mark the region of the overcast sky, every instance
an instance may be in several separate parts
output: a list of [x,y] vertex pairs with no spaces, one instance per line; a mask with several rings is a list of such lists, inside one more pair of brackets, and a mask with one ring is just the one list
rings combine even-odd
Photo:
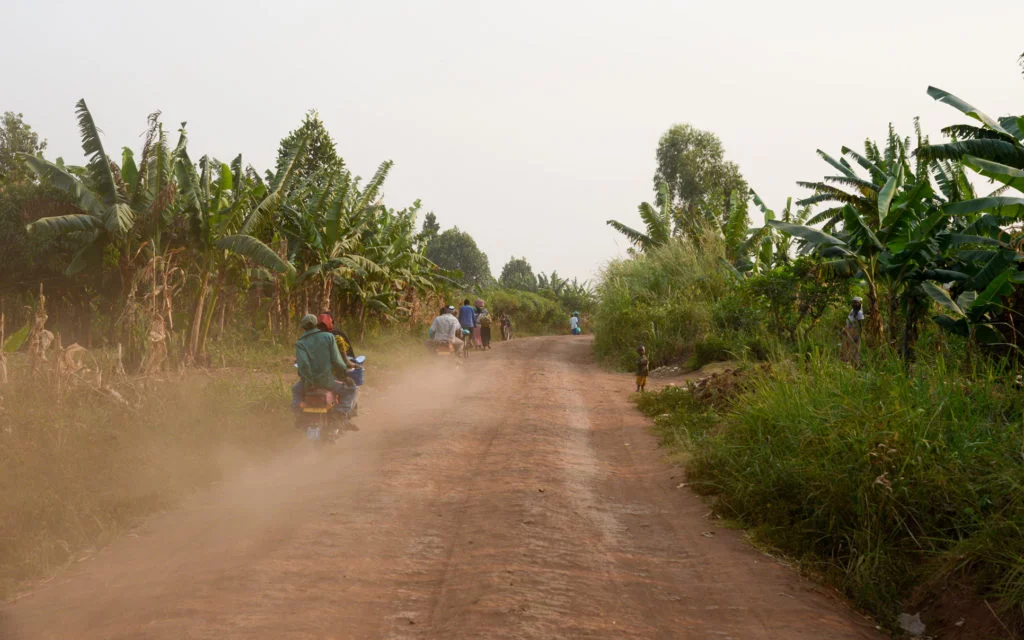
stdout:
[[3,0],[6,27],[0,42],[0,111],[17,111],[50,143],[46,155],[81,161],[73,105],[84,96],[112,153],[127,145],[139,149],[147,113],[159,109],[170,128],[187,119],[192,157],[207,153],[228,161],[239,152],[261,172],[273,163],[278,143],[310,107],[318,109],[348,164],[365,177],[385,158],[396,161],[385,194],[391,206],[404,206],[419,197],[445,228],[455,225],[470,232],[489,257],[495,276],[511,255],[525,256],[537,270],[589,278],[628,246],[604,221],[610,217],[637,224],[636,205],[651,198],[657,138],[674,123],[684,122],[716,132],[752,186],[777,209],[788,195],[802,194],[793,182],[823,176],[829,168],[814,155],[816,147],[837,153],[842,145],[859,146],[866,137],[882,137],[890,120],[907,136],[918,114],[929,132],[964,119],[951,108],[934,103],[925,93],[929,83],[949,90],[993,115],[1024,112],[1024,83],[1016,59],[1023,49],[1024,1],[975,2],[941,0],[789,1],[525,1],[511,2],[402,0],[326,1],[180,0],[173,2]]

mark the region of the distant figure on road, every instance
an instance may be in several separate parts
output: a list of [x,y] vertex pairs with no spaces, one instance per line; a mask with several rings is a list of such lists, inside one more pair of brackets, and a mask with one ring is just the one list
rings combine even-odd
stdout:
[[638,357],[636,377],[637,392],[644,392],[649,372],[649,361],[646,354],[645,346],[641,345],[637,349]]
[[861,338],[862,328],[865,318],[862,308],[862,299],[859,295],[851,299],[851,310],[847,317],[845,326],[841,331],[841,349],[840,356],[843,361],[853,365],[859,368],[861,361]]
[[580,335],[582,332],[580,319],[578,311],[574,311],[570,319],[570,330],[572,335]]
[[[472,334],[476,321],[476,312],[469,299],[465,299],[457,314],[458,321],[464,331],[468,334]],[[466,347],[468,348],[472,346],[472,342],[467,340]]]
[[485,306],[485,302],[481,299],[476,300],[476,321],[474,329],[474,339],[477,343],[478,348],[485,349],[490,349],[491,333],[491,317]]
[[502,313],[500,317],[501,323],[502,341],[510,341],[513,337],[512,321],[509,316],[504,313]]

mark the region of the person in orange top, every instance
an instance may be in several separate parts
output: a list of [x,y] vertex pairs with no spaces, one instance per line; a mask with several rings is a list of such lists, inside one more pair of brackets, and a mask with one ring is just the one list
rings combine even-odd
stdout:
[[355,358],[352,342],[344,332],[334,326],[333,317],[331,313],[326,311],[319,314],[318,319],[318,327],[321,331],[325,331],[333,334],[338,345],[339,350],[343,356],[350,360]]

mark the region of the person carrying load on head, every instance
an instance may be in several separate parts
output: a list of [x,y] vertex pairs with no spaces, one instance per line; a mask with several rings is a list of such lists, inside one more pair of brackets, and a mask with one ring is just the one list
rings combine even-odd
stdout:
[[646,351],[645,346],[641,345],[637,348],[638,357],[636,375],[636,384],[638,393],[644,392],[649,374],[649,360]]
[[491,335],[491,316],[482,299],[476,300],[476,327],[474,331],[479,330],[479,342],[478,347],[485,349],[490,349]]

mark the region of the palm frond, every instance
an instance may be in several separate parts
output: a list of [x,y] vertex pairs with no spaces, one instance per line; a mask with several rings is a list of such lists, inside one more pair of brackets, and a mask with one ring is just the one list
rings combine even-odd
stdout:
[[104,150],[100,138],[100,133],[84,100],[80,99],[76,104],[76,110],[83,150],[89,159],[87,167],[91,180],[105,204],[111,206],[120,200],[114,176],[111,167],[111,163]]
[[609,220],[605,223],[610,226],[627,237],[632,244],[642,249],[653,244],[649,236],[618,221],[614,220]]
[[27,225],[26,230],[32,234],[49,234],[58,235],[68,233],[94,230],[103,228],[100,222],[96,217],[86,214],[71,214],[59,216],[43,218]]
[[1003,140],[985,139],[974,139],[935,145],[929,145],[918,149],[917,153],[929,160],[959,160],[969,155],[1024,170],[1024,147]]
[[39,157],[28,154],[20,153],[18,155],[36,175],[70,196],[75,206],[84,211],[101,217],[104,209],[95,194],[91,191],[77,178],[55,164]]
[[294,274],[295,270],[294,266],[284,260],[272,249],[258,239],[249,235],[239,234],[222,237],[215,243],[218,248],[244,256],[260,266],[279,273]]

